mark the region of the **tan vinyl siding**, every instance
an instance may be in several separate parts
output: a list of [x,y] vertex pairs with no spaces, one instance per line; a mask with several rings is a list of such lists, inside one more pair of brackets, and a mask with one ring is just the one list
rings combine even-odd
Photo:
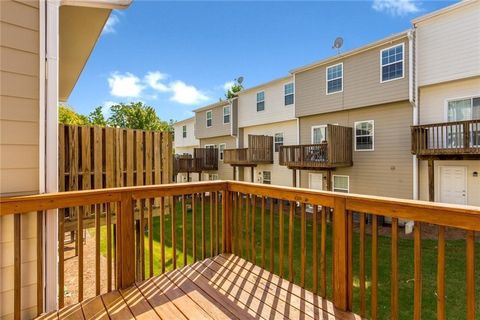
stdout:
[[[0,196],[38,193],[39,189],[39,62],[39,1],[21,1],[1,0],[0,5],[0,160]],[[22,318],[34,318],[36,310],[36,213],[22,215],[22,275]],[[0,318],[13,318],[13,281],[14,277],[13,256],[13,216],[0,217]]]
[[[236,148],[236,139],[231,136],[221,136],[219,137],[200,139],[200,143],[201,147],[205,147],[205,145],[209,145],[214,144],[218,149],[219,144],[226,143],[226,149],[231,149]],[[233,176],[233,167],[229,164],[224,164],[219,156],[218,167],[218,171],[209,171],[204,173],[217,173],[220,180],[231,180]],[[205,175],[203,178],[205,179]]]
[[[195,135],[197,139],[216,137],[227,135],[230,135],[232,126],[231,123],[233,121],[232,112],[230,118],[230,123],[223,124],[223,107],[229,104],[226,103],[225,105],[216,106],[209,109],[203,110],[195,113]],[[209,110],[213,111],[212,112],[212,126],[207,128],[206,123],[206,115]]]
[[[331,124],[353,127],[356,121],[375,120],[374,151],[353,151],[353,167],[338,168],[332,173],[338,175],[348,175],[350,179],[350,192],[354,193],[371,195],[386,196],[411,199],[413,191],[413,163],[410,151],[410,127],[412,123],[412,108],[409,102],[402,102],[394,103],[345,111],[335,112],[313,116],[300,118],[300,139],[302,144],[311,143],[311,127],[316,125]],[[301,174],[301,187],[308,187],[308,173],[313,171],[303,170]]]
[[[406,37],[399,40],[386,43],[380,47],[376,47],[342,59],[301,72],[295,74],[296,116],[300,117],[322,113],[400,101],[408,99],[409,90],[408,85],[408,41]],[[380,54],[381,50],[404,42],[404,78],[381,83],[380,62]],[[343,62],[343,92],[326,95],[326,67]]]

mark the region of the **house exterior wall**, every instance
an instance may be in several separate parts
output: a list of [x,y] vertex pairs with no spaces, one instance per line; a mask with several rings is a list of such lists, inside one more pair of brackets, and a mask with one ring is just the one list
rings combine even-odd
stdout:
[[[0,150],[0,196],[32,194],[39,193],[39,130],[40,38],[39,31],[40,23],[39,0],[21,1],[4,0],[0,2]],[[36,312],[36,213],[22,214],[21,221],[22,268],[22,318],[33,318]],[[14,296],[14,271],[13,216],[0,217],[0,318],[13,318]]]
[[[195,118],[191,117],[193,118],[188,119],[178,122],[173,125],[174,131],[174,141],[175,153],[179,154],[178,149],[184,147],[199,146],[199,140],[195,136]],[[187,127],[187,137],[183,139],[183,127],[185,124]]]
[[471,77],[480,75],[480,64],[479,60],[480,54],[480,1],[472,1],[466,5],[421,21],[415,24],[416,30],[416,41],[417,59],[418,85],[421,86]]
[[[211,108],[206,107],[199,111],[195,112],[195,137],[198,139],[215,137],[229,135],[232,133],[232,121],[234,121],[234,117],[230,116],[230,123],[223,124],[223,107],[230,104],[227,102],[214,104]],[[206,115],[209,110],[211,110],[213,115],[212,116],[213,121],[211,127],[206,127]]]
[[[226,143],[226,149],[232,149],[236,148],[236,139],[231,136],[227,136],[223,136],[208,138],[200,139],[200,145],[202,148],[208,145],[214,145],[218,148],[219,144]],[[209,174],[218,174],[218,180],[231,180],[233,176],[233,167],[229,164],[225,164],[219,157],[218,164],[218,170],[214,171],[208,171],[204,172],[204,176],[201,180],[206,180],[206,176]]]
[[[413,163],[410,151],[411,144],[410,139],[410,127],[412,123],[412,107],[408,101],[398,102],[368,107],[328,113],[300,118],[300,144],[311,144],[311,128],[316,125],[331,124],[354,127],[355,121],[374,120],[374,151],[353,151],[353,166],[349,167],[338,168],[331,174],[338,175],[348,175],[350,180],[350,193],[353,193],[411,199],[413,195]],[[300,187],[309,188],[308,174],[317,171],[302,170],[300,177]],[[327,183],[324,181],[324,190]]]
[[[175,154],[189,154],[193,155],[195,146],[190,146],[192,147],[175,147]],[[187,175],[187,173],[178,173],[175,181],[178,182],[188,182]],[[199,181],[197,173],[190,173],[189,176],[191,182]]]
[[[301,117],[323,113],[400,101],[407,100],[409,96],[409,63],[408,58],[409,42],[406,33],[402,38],[394,41],[387,41],[381,45],[350,56],[340,58],[319,66],[295,73],[296,93],[296,116]],[[387,82],[381,83],[381,75],[380,58],[381,50],[401,43],[404,43],[404,77]],[[343,91],[326,95],[326,68],[339,63],[343,63]]]
[[[283,133],[284,141],[284,145],[294,145],[297,141],[297,120],[284,121],[280,122],[254,126],[243,128],[243,138],[246,143],[245,147],[248,147],[248,135],[266,135],[273,136],[277,133]],[[292,187],[292,171],[285,166],[279,166],[279,153],[274,151],[274,164],[261,164],[254,168],[254,182],[259,183],[263,183],[262,178],[262,171],[271,171],[271,184]],[[251,168],[244,169],[243,181],[251,181]]]
[[[246,127],[295,119],[295,104],[285,106],[284,99],[284,85],[293,82],[293,77],[287,77],[273,82],[257,88],[247,90],[243,93],[239,93],[238,98],[238,127]],[[265,110],[257,112],[256,107],[256,96],[259,91],[264,91],[265,95]]]

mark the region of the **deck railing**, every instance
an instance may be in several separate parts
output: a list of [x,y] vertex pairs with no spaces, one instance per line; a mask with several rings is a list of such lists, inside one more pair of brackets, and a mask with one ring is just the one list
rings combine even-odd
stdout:
[[279,160],[280,165],[287,166],[293,169],[297,169],[308,168],[312,169],[321,168],[332,168],[352,165],[352,128],[335,125],[327,125],[326,131],[327,141],[317,144],[293,145],[280,147]]
[[249,148],[226,149],[224,152],[224,163],[228,164],[237,165],[249,165],[264,164],[273,163],[273,137],[269,136],[257,135],[249,135],[248,138],[249,144]]
[[[78,217],[83,217],[86,210],[93,210],[96,220],[90,236],[94,238],[95,258],[94,279],[95,295],[117,288],[126,288],[135,282],[222,252],[231,252],[246,258],[252,262],[331,300],[339,310],[357,310],[362,317],[396,319],[402,313],[420,319],[424,286],[431,290],[431,284],[424,284],[424,278],[436,277],[436,290],[437,316],[444,319],[447,311],[446,280],[452,277],[460,287],[448,297],[448,306],[456,306],[455,310],[464,310],[468,319],[475,319],[476,306],[475,267],[476,248],[475,232],[480,231],[480,208],[292,188],[228,181],[209,182],[93,190],[0,199],[0,217],[13,215],[14,227],[14,313],[16,318],[20,317],[21,302],[22,250],[21,236],[24,231],[19,219],[30,212],[37,212],[38,219],[42,220],[45,210],[70,208],[79,211]],[[465,279],[459,282],[459,269],[449,275],[446,260],[446,234],[451,227],[465,233],[463,252],[455,252],[456,257],[462,255]],[[68,274],[77,274],[78,300],[84,300],[86,262],[83,249],[83,219],[77,219],[78,242],[77,270],[68,270]],[[65,260],[63,220],[64,214],[59,209],[59,254],[58,305],[64,306]],[[438,230],[435,263],[423,263],[424,253],[431,259],[432,253],[425,248],[422,232],[424,226]],[[412,245],[398,246],[406,241],[400,237],[400,221],[415,221]],[[43,301],[42,265],[40,261],[37,276],[39,314]],[[165,204],[170,198],[174,199],[174,212],[165,212]],[[391,226],[385,227],[380,224],[383,218],[391,219]],[[42,261],[42,247],[37,245],[37,260]],[[100,275],[107,273],[107,284],[103,288]],[[44,236],[40,224],[37,235],[40,239]],[[106,257],[107,264],[100,264],[101,256]],[[379,264],[384,266],[380,277]],[[386,265],[391,272],[385,272]]]
[[174,174],[181,173],[199,172],[211,170],[218,170],[218,149],[214,148],[194,148],[194,152],[193,156],[189,154],[177,155],[174,156]]
[[412,126],[411,130],[412,134],[412,144],[411,149],[413,154],[421,156],[461,155],[465,155],[480,154],[480,119],[475,120],[460,121],[440,123]]

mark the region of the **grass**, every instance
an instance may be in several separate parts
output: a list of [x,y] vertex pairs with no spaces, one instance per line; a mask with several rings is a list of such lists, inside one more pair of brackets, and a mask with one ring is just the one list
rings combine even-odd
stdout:
[[[446,291],[447,319],[466,319],[466,288],[465,255],[466,247],[465,240],[448,240],[446,244]],[[411,319],[413,314],[413,240],[407,239],[399,239],[398,247],[399,257],[399,319]],[[422,240],[422,280],[423,284],[422,313],[422,319],[436,319],[436,294],[437,240]],[[386,236],[379,236],[378,243],[378,311],[379,319],[390,319],[390,311],[391,239]],[[300,251],[301,235],[300,218],[297,214],[294,219],[294,282],[300,284]],[[307,216],[306,227],[307,250],[306,289],[312,289],[312,219]],[[354,308],[354,312],[359,312],[359,236],[356,232],[353,239],[354,245]],[[154,274],[159,274],[161,269],[160,258],[160,217],[153,217],[153,230]],[[172,262],[173,256],[171,233],[172,215],[165,215],[165,258],[167,271],[173,268]],[[332,232],[330,224],[327,228],[327,296],[330,300],[332,296]],[[176,211],[177,267],[183,266],[182,237],[182,218],[181,205],[177,204]],[[370,309],[370,282],[371,264],[370,260],[371,252],[371,238],[367,233],[366,238],[367,314]],[[274,221],[274,259],[275,273],[279,273],[279,215],[275,212]],[[187,249],[187,259],[189,264],[194,261],[192,243],[192,215],[189,209],[187,216],[186,227]],[[201,228],[201,213],[199,204],[196,213],[196,227],[195,225],[197,255],[196,260],[200,260],[202,255]],[[255,217],[256,239],[256,263],[261,264],[260,240],[261,217],[260,208],[257,208]],[[269,256],[270,240],[269,232],[270,228],[269,221],[270,214],[267,205],[265,223],[266,269],[270,266]],[[206,256],[210,256],[210,207],[206,200],[205,211],[206,243]],[[289,277],[288,262],[288,213],[284,220],[285,229],[284,234],[285,253],[284,276]],[[106,256],[106,229],[102,226],[101,239],[101,253]],[[480,269],[477,262],[476,279],[476,295],[480,298]],[[145,236],[146,273],[148,276],[148,237]],[[480,244],[476,242],[476,260],[480,262]],[[248,259],[245,241],[242,241],[244,251],[239,255]],[[320,241],[320,223],[318,223],[318,241]],[[243,212],[242,224],[245,228],[245,217]],[[220,220],[221,226],[221,212],[219,212]],[[318,242],[317,249],[321,248]]]

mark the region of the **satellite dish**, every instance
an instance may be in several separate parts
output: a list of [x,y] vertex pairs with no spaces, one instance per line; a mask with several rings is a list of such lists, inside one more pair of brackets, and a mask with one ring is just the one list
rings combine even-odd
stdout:
[[239,76],[237,80],[239,84],[242,84],[244,80],[244,78],[245,77],[241,76],[240,77]]
[[332,45],[332,49],[337,49],[337,53],[339,53],[341,46],[342,48],[343,42],[343,38],[341,37],[337,37],[334,42],[333,47]]

